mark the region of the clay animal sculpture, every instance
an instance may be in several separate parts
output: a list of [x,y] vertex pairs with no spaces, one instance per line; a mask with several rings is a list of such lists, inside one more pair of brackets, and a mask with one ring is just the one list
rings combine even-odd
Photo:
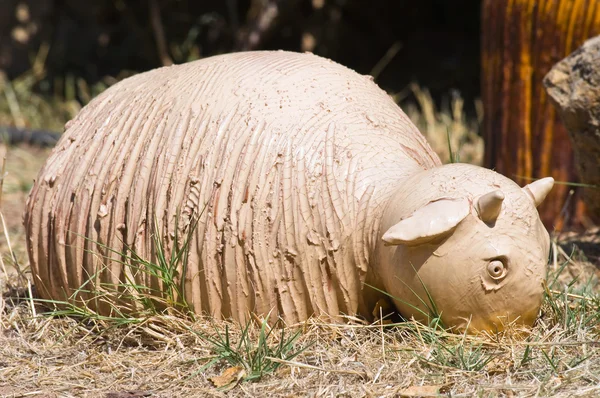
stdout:
[[101,312],[109,310],[87,292],[132,280],[160,292],[162,283],[148,272],[135,272],[120,253],[136,253],[139,257],[156,262],[159,242],[167,257],[177,249],[174,236],[185,236],[193,226],[185,266],[178,271],[184,299],[194,312],[243,321],[252,313],[282,317],[288,323],[300,322],[314,315],[342,321],[345,314],[371,318],[375,304],[389,293],[402,316],[428,322],[432,300],[445,325],[456,330],[499,330],[512,321],[529,326],[535,320],[542,300],[542,288],[549,249],[549,237],[535,210],[553,186],[552,178],[535,181],[523,188],[494,171],[466,164],[443,165],[421,134],[392,99],[367,76],[363,76],[339,64],[311,54],[260,51],[228,54],[142,73],[119,82],[94,99],[69,123],[31,190],[24,218],[29,256],[39,294],[45,298],[83,300]]

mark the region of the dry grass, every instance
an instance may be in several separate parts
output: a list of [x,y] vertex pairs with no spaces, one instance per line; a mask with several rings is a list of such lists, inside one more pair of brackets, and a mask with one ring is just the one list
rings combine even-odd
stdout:
[[[414,95],[417,103],[401,103],[404,111],[426,137],[432,148],[440,157],[443,163],[447,163],[451,161],[482,165],[483,161],[483,140],[479,133],[482,116],[482,106],[479,101],[474,105],[478,112],[477,118],[471,119],[467,118],[464,110],[464,101],[457,92],[451,93],[448,100],[443,102],[438,110],[428,90],[412,83],[407,89]],[[401,101],[402,93],[396,95],[396,100]]]
[[[206,368],[216,355],[215,345],[202,337],[230,327],[233,346],[243,333],[240,325],[203,319],[192,322],[181,318],[161,316],[145,319],[134,325],[116,328],[109,322],[82,322],[72,318],[33,317],[30,302],[26,300],[14,306],[9,304],[1,319],[0,396],[23,396],[38,394],[46,396],[107,396],[111,393],[137,392],[156,397],[192,396],[222,396],[227,390],[229,396],[263,396],[267,390],[270,396],[397,396],[450,394],[455,396],[597,396],[600,392],[600,353],[598,307],[583,310],[581,302],[574,295],[565,302],[577,315],[573,325],[567,325],[564,318],[557,316],[549,302],[545,304],[544,313],[535,328],[522,340],[507,334],[485,337],[456,336],[410,322],[396,325],[366,325],[355,322],[345,325],[335,325],[313,320],[301,325],[290,325],[287,331],[301,329],[300,337],[295,342],[295,349],[307,349],[291,361],[279,361],[282,365],[272,374],[268,374],[255,382],[233,382],[220,389],[210,380],[232,366],[223,359]],[[250,340],[257,341],[259,328],[251,326]],[[588,328],[580,323],[591,316],[596,320]],[[277,346],[279,336],[272,336],[271,346]],[[561,303],[563,299],[554,294],[552,299]]]
[[[277,330],[267,338],[261,334],[261,323],[248,325],[156,315],[125,322],[125,326],[118,326],[116,321],[45,315],[48,310],[30,299],[27,282],[18,277],[14,267],[0,277],[3,298],[0,302],[0,396],[91,397],[266,396],[286,397],[309,396],[395,397],[400,396],[575,396],[592,397],[600,395],[600,289],[598,285],[600,235],[598,231],[589,231],[585,236],[563,235],[555,240],[553,260],[549,267],[548,290],[542,313],[533,330],[524,332],[519,338],[510,333],[479,337],[455,335],[414,323],[366,325],[354,319],[343,325],[334,325],[315,319],[300,325],[287,325],[283,338]],[[7,268],[15,257],[28,276],[21,215],[27,192],[47,153],[31,148],[8,148],[2,212],[8,225],[0,241],[0,249]],[[481,143],[476,136],[478,121],[465,121],[460,99],[455,96],[449,108],[437,112],[426,91],[414,86],[414,92],[420,104],[405,108],[444,160],[449,160],[447,135],[449,130],[453,151],[459,151],[461,161],[480,162]],[[26,116],[36,107],[27,101],[26,90],[19,91],[8,101],[0,94],[0,121],[22,117],[26,125],[37,125]],[[277,358],[262,358],[265,364],[279,364],[276,370],[252,381],[243,380],[249,376],[249,362],[265,349]],[[215,344],[215,339],[224,336],[227,329],[231,340],[224,345]],[[20,113],[11,112],[8,102],[16,99]],[[60,124],[70,115],[58,113],[53,123]],[[283,353],[277,351],[281,339],[290,346]],[[236,347],[244,335],[247,346]],[[7,244],[7,236],[11,241],[12,255]],[[293,359],[286,355],[298,353]]]

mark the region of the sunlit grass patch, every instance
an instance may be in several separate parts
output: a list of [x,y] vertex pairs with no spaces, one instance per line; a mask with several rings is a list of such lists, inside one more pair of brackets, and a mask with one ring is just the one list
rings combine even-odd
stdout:
[[292,360],[310,347],[310,343],[299,347],[296,343],[302,332],[300,328],[292,333],[287,331],[280,318],[274,325],[269,325],[268,317],[258,321],[258,327],[250,320],[242,327],[240,333],[232,333],[227,323],[224,329],[220,326],[214,326],[214,331],[210,333],[195,331],[201,340],[205,341],[214,355],[213,359],[204,366],[201,370],[223,362],[232,367],[240,369],[241,379],[248,381],[259,381],[264,375],[273,374],[284,362]]

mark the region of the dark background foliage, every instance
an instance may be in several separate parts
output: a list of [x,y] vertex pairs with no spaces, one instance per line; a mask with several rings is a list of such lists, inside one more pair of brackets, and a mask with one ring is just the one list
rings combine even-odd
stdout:
[[125,71],[143,71],[173,62],[178,63],[225,52],[248,50],[277,49],[308,51],[331,58],[364,74],[373,73],[375,65],[385,66],[376,80],[386,90],[397,92],[413,81],[428,87],[436,99],[457,88],[469,105],[479,94],[480,0],[472,0],[209,0],[0,0],[0,67],[11,79],[31,68],[31,61],[42,44],[49,44],[46,70],[45,87],[51,87],[57,78],[69,75],[84,78],[90,85],[106,76],[120,76]]

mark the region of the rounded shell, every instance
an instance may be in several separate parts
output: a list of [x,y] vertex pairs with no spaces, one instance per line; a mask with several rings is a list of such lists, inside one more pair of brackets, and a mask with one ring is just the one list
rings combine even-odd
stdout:
[[[399,182],[416,171],[440,165],[440,161],[404,113],[371,79],[333,62],[311,54],[266,51],[228,54],[142,73],[115,84],[87,105],[71,122],[40,173],[28,200],[25,218],[29,256],[40,294],[45,298],[64,299],[85,283],[77,297],[85,300],[92,297],[84,291],[110,284],[134,282],[164,293],[168,288],[140,259],[158,264],[162,254],[187,253],[187,257],[176,263],[176,300],[185,301],[194,311],[241,320],[250,312],[279,314],[289,321],[300,321],[314,314],[355,313],[360,310],[362,283],[368,270],[374,230],[382,205]],[[109,311],[104,304],[96,309]]]

